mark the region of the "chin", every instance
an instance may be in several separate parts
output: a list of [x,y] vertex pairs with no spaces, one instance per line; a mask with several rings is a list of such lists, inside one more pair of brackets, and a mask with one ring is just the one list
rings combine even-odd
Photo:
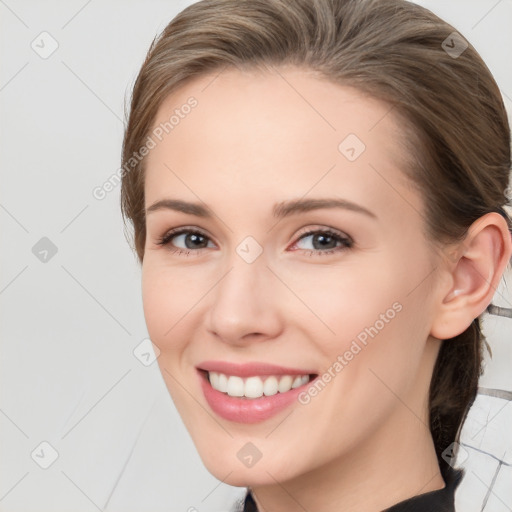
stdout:
[[216,478],[226,484],[237,487],[247,487],[268,485],[275,484],[275,480],[284,481],[288,478],[282,475],[277,471],[273,471],[263,466],[258,468],[254,467],[250,468],[232,468],[228,464],[224,465],[213,462],[212,464],[205,464],[206,469]]
[[211,446],[200,446],[196,448],[206,469],[217,479],[229,485],[239,487],[269,485],[274,485],[276,481],[286,481],[298,476],[301,470],[297,462],[296,457],[275,451],[272,457],[263,455],[257,456],[244,460],[246,455],[254,449],[252,443],[234,439],[232,448],[223,449],[218,451],[212,451]]

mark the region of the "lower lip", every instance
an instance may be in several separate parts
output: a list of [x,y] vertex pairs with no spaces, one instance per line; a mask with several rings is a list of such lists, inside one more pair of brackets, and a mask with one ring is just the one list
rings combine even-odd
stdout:
[[307,387],[314,381],[312,381],[284,393],[279,392],[271,396],[264,396],[257,398],[249,398],[233,397],[214,389],[209,382],[207,375],[203,372],[199,371],[201,386],[206,400],[211,408],[216,414],[225,419],[230,421],[249,424],[261,422],[271,417],[276,415],[297,401],[297,396]]

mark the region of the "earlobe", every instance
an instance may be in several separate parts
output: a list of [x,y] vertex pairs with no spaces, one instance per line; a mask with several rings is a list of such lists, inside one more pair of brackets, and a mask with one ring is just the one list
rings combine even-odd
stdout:
[[500,214],[492,212],[481,217],[474,222],[469,229],[466,237],[460,245],[455,262],[451,261],[449,268],[451,286],[449,290],[441,293],[436,315],[431,330],[431,336],[440,339],[447,339],[452,338],[465,331],[478,316],[484,311],[491,302],[497,287],[512,253],[512,246],[511,235],[506,221]]

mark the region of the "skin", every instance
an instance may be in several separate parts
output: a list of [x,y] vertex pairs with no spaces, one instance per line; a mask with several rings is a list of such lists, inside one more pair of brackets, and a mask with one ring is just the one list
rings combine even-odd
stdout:
[[[379,511],[409,497],[444,487],[428,425],[428,390],[441,339],[460,333],[485,309],[512,250],[502,217],[489,214],[474,225],[464,243],[439,252],[424,235],[423,199],[401,173],[407,159],[400,144],[403,135],[388,106],[351,88],[324,81],[305,71],[290,67],[262,72],[229,70],[194,79],[162,102],[153,126],[158,126],[193,95],[199,103],[149,154],[146,161],[145,208],[162,199],[170,198],[206,204],[214,216],[208,219],[164,208],[147,214],[147,233],[142,272],[144,314],[151,339],[160,351],[158,361],[165,383],[208,471],[227,484],[252,487],[260,511],[310,510]],[[194,366],[211,359],[238,362],[261,361],[324,372],[349,348],[352,341],[398,301],[402,310],[306,405],[297,403],[266,421],[254,424],[233,423],[214,414],[204,398]],[[375,217],[347,209],[327,208],[292,215],[277,221],[271,214],[275,203],[300,198],[343,198],[370,210]],[[354,241],[350,248],[335,240],[328,248],[337,247],[337,252],[327,254],[306,231],[329,228]],[[200,249],[178,234],[166,247],[157,243],[170,229],[184,226],[201,231],[207,237]],[[355,161],[349,161],[337,148],[349,133],[355,134],[367,147]],[[264,251],[253,263],[246,263],[235,250],[246,236],[254,237]],[[245,467],[236,454],[247,442],[255,444],[262,457],[253,467]],[[172,253],[174,247],[190,253]]]

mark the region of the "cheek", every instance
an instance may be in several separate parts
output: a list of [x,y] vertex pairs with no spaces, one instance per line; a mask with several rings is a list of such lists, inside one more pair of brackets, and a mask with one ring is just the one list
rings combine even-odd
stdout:
[[187,343],[190,338],[190,319],[193,314],[190,307],[197,302],[196,298],[187,296],[187,291],[191,288],[184,286],[180,279],[180,273],[174,270],[162,268],[160,264],[153,264],[149,258],[144,260],[144,264],[142,272],[142,288],[143,308],[147,330],[150,338],[160,351],[157,361],[161,374],[172,399],[179,411],[187,411],[190,406],[188,394],[183,392],[183,388],[178,384],[184,380],[182,356],[187,347]]
[[331,354],[335,351],[344,349],[344,346],[359,335],[364,341],[365,329],[375,325],[380,332],[396,318],[400,305],[405,299],[404,280],[400,280],[392,269],[382,265],[376,265],[374,261],[353,258],[335,266],[328,266],[293,272],[285,269],[281,273],[283,279],[294,292],[298,300],[292,300],[290,307],[301,313],[302,322],[308,324],[307,332],[314,334],[316,339],[322,340],[318,347],[326,354]]
[[148,257],[148,261],[144,260],[142,272],[142,291],[143,307],[146,324],[150,337],[163,353],[179,349],[179,341],[184,337],[175,335],[186,323],[182,320],[190,309],[194,297],[189,297],[191,287],[181,282],[179,272],[163,269],[159,266],[151,263]]
[[358,278],[344,278],[338,290],[330,294],[331,301],[325,299],[322,305],[325,321],[336,333],[331,335],[323,335],[320,349],[324,355],[325,367],[323,371],[331,374],[324,403],[319,400],[314,407],[318,407],[317,414],[321,416],[326,424],[345,424],[348,417],[355,423],[361,422],[361,429],[370,427],[389,413],[390,409],[398,403],[395,394],[401,396],[407,393],[414,384],[421,363],[427,337],[429,333],[428,314],[428,301],[424,290],[418,288],[412,293],[414,276],[423,277],[417,266],[408,273],[392,272],[390,268],[380,266],[377,271],[369,269],[366,273],[360,273]]
[[370,369],[398,389],[414,379],[414,368],[419,365],[425,341],[429,334],[428,321],[428,307],[425,287],[415,287],[427,274],[431,267],[419,265],[417,260],[412,263],[397,253],[380,256],[378,266],[374,260],[365,262],[363,258],[348,260],[340,268],[328,267],[310,272],[302,272],[299,278],[290,272],[287,276],[292,288],[310,311],[305,311],[303,304],[296,300],[294,308],[300,308],[304,316],[299,321],[314,344],[314,352],[321,356],[323,369],[341,377],[336,380],[343,389],[341,396],[345,395],[348,388],[354,391],[359,387],[368,392],[364,399],[369,400],[382,385]]

